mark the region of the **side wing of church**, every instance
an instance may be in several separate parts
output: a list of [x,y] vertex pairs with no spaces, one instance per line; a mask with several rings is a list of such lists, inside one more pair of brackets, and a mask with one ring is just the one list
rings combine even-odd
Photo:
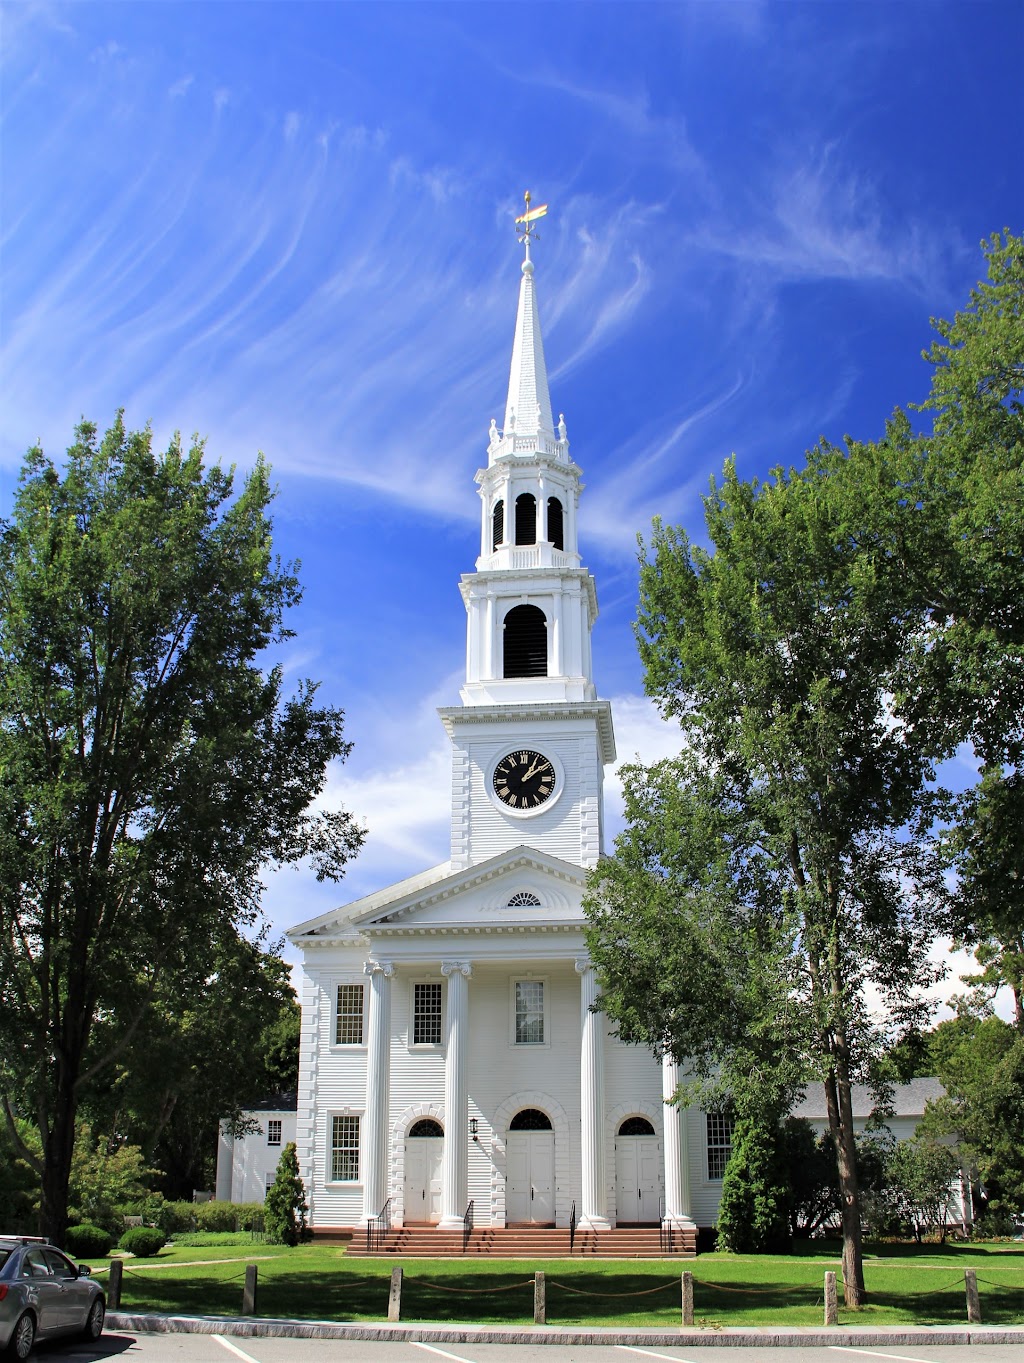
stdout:
[[553,420],[527,233],[504,425],[491,424],[486,466],[476,474],[481,502],[481,554],[460,585],[467,613],[466,679],[459,705],[439,711],[452,745],[451,860],[288,932],[303,957],[302,1030],[296,1141],[315,1234],[364,1227],[383,1213],[391,1225],[462,1230],[468,1213],[478,1227],[580,1227],[594,1232],[646,1224],[670,1230],[676,1251],[694,1252],[696,1226],[715,1221],[723,1160],[708,1148],[704,1113],[680,1112],[663,1101],[677,1088],[677,1067],[610,1035],[604,1015],[590,1010],[599,990],[584,942],[581,903],[587,871],[603,853],[603,769],[616,758],[610,705],[598,698],[592,675],[591,634],[597,615],[596,587],[576,547],[581,471],[571,457],[564,419]]

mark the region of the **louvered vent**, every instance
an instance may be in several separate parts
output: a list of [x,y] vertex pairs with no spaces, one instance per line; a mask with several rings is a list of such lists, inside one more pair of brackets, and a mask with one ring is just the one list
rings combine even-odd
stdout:
[[504,500],[500,500],[494,505],[492,516],[492,551],[497,549],[503,543],[504,535]]
[[515,545],[532,545],[536,543],[536,501],[533,494],[525,493],[516,497],[515,510]]
[[522,605],[513,608],[505,617],[503,639],[503,677],[508,678],[541,677],[547,676],[547,631],[545,614],[537,607],[530,605]]
[[556,550],[564,550],[563,509],[561,502],[555,497],[549,497],[547,505],[548,518],[547,523],[548,539]]

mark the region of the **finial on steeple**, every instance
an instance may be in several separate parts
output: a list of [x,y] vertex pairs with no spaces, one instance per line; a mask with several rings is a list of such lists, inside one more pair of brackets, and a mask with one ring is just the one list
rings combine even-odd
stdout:
[[528,189],[524,194],[525,206],[525,212],[515,219],[516,229],[525,247],[525,257],[523,265],[524,272],[528,271],[526,266],[533,266],[530,257],[530,246],[531,238],[539,239],[533,224],[547,213],[548,205],[544,204],[530,210],[531,194]]

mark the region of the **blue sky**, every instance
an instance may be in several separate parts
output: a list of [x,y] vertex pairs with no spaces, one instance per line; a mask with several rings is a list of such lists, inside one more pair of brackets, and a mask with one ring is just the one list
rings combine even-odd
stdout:
[[466,621],[455,583],[479,551],[475,469],[484,462],[489,418],[502,416],[519,274],[512,221],[527,187],[552,206],[534,254],[552,395],[586,479],[579,538],[603,608],[595,633],[596,682],[615,705],[620,758],[660,756],[672,743],[644,700],[631,632],[636,592],[635,538],[656,512],[700,532],[700,493],[732,452],[746,477],[801,458],[820,436],[874,438],[891,409],[926,394],[929,315],[950,315],[982,272],[980,238],[1022,219],[1020,144],[1024,8],[1018,3],[790,3],[5,4],[3,8],[0,515],[8,512],[21,453],[38,438],[57,456],[83,414],[105,426],[121,405],[131,425],[204,434],[211,457],[246,468],[263,449],[279,486],[275,538],[284,557],[300,557],[306,593],[284,661],[290,675],[322,679],[324,699],[345,706],[355,751],[328,791],[367,820],[371,839],[340,891],[295,871],[273,878],[267,904],[278,929],[447,857],[448,756],[435,707],[458,700]]

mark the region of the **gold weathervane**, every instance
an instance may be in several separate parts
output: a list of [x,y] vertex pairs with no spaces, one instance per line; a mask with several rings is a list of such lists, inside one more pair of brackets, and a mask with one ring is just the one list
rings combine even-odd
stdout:
[[534,225],[538,220],[547,214],[548,205],[544,204],[531,209],[531,195],[528,189],[524,195],[526,211],[515,219],[516,230],[526,249],[526,260],[530,260],[530,240],[538,238]]

